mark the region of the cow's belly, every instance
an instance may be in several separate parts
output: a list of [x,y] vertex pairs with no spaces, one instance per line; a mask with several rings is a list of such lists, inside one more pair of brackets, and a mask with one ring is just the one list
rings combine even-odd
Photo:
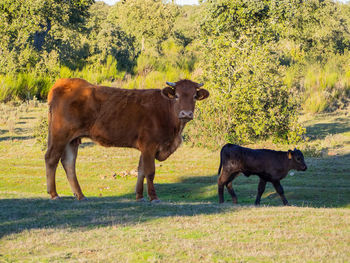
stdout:
[[112,132],[102,131],[98,131],[94,130],[96,131],[91,132],[89,137],[94,141],[105,147],[123,147],[136,148],[136,142],[138,138],[138,137],[137,133],[130,131],[125,131],[121,130]]

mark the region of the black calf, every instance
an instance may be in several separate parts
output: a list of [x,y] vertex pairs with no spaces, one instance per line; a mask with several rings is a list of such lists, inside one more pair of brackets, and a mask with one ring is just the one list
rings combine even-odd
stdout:
[[224,187],[225,185],[232,198],[233,203],[237,203],[237,197],[232,186],[232,181],[242,172],[246,177],[254,174],[260,176],[260,181],[258,187],[258,191],[255,204],[259,205],[263,193],[267,182],[271,182],[273,185],[276,191],[280,196],[284,205],[288,205],[288,202],[284,195],[284,191],[280,181],[287,176],[289,170],[296,169],[294,170],[305,171],[307,167],[304,161],[304,156],[300,150],[294,149],[294,151],[288,150],[287,152],[264,149],[252,149],[231,144],[227,144],[221,149],[220,158],[220,166],[218,172],[218,187],[219,203],[224,203]]

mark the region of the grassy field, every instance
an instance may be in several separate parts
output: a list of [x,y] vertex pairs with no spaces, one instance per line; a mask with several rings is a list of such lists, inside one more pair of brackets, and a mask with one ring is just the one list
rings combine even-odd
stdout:
[[[234,206],[228,201],[222,205],[218,204],[216,179],[220,152],[183,145],[168,161],[156,164],[156,190],[163,203],[155,205],[135,202],[134,188],[136,183],[135,171],[139,156],[138,151],[127,149],[105,148],[84,140],[78,153],[77,174],[84,193],[90,200],[86,202],[74,201],[61,165],[57,174],[58,193],[64,197],[59,201],[50,201],[46,189],[43,152],[33,137],[33,129],[41,116],[45,116],[46,105],[33,101],[25,105],[0,105],[0,262],[350,262],[350,116],[348,111],[319,115],[303,115],[302,120],[307,129],[308,142],[298,145],[307,154],[306,161],[309,168],[306,172],[295,172],[282,181],[290,207],[283,207],[279,197],[269,184],[263,197],[261,207],[253,207],[259,178],[255,176],[248,178],[241,176],[233,182],[240,205]],[[280,146],[265,144],[255,146],[276,148]],[[225,199],[230,200],[226,192]]]

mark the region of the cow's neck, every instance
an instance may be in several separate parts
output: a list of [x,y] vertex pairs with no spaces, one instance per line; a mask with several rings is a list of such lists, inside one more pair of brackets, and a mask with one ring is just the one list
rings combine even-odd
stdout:
[[[293,160],[288,158],[289,157],[286,158],[287,162],[287,166],[285,167],[288,167],[288,171],[293,170],[291,169],[295,169],[294,165],[295,167]],[[288,154],[288,152],[285,153]]]
[[164,161],[165,160],[180,146],[182,142],[182,138],[181,134],[187,122],[179,120],[177,117],[174,122],[175,124],[172,137],[168,137],[168,140],[163,143],[160,145],[156,154],[156,159],[160,161]]
[[169,113],[170,119],[169,121],[175,126],[174,129],[174,136],[175,138],[179,136],[181,136],[182,132],[188,121],[182,120],[179,119],[174,108],[174,104],[171,100],[169,103]]
[[179,134],[182,134],[183,130],[187,123],[187,121],[180,120],[179,130]]
[[182,133],[184,128],[186,125],[188,121],[180,120],[178,119],[177,123],[176,121],[175,133],[175,137],[180,136],[181,136]]

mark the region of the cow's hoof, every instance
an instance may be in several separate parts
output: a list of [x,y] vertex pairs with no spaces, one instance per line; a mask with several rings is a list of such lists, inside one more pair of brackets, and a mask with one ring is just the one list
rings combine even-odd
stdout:
[[51,197],[50,200],[54,201],[62,199],[59,197],[61,196],[56,195],[58,196]]
[[153,204],[157,204],[161,202],[161,200],[157,199],[155,199],[150,202]]
[[138,198],[140,199],[136,199],[136,202],[146,202],[145,198]]
[[83,195],[78,196],[78,195],[74,193],[74,197],[79,201],[88,201],[88,199]]

